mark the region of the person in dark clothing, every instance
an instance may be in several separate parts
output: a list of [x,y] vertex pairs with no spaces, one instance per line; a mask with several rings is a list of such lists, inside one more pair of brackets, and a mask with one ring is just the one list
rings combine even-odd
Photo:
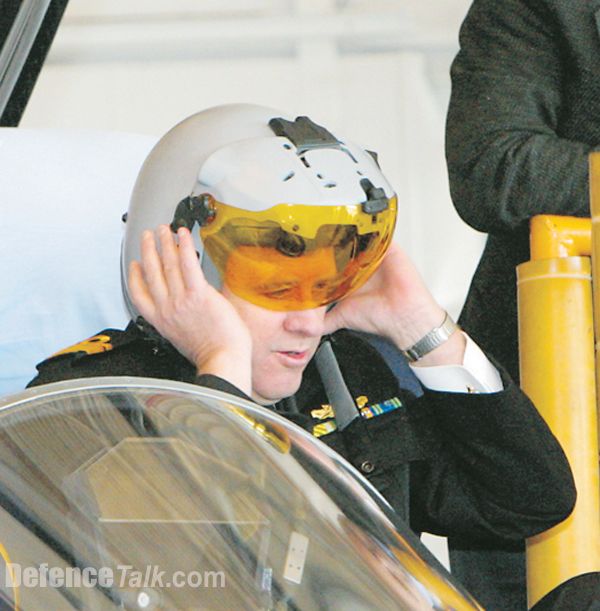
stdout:
[[[589,216],[588,179],[588,154],[597,148],[600,141],[600,3],[590,0],[474,0],[460,30],[460,50],[451,68],[452,91],[447,120],[446,150],[452,200],[460,216],[475,229],[488,233],[486,246],[476,271],[459,322],[483,348],[505,366],[513,379],[519,381],[515,266],[529,259],[529,218],[538,214]],[[509,546],[498,543],[479,551],[465,541],[449,540],[452,568],[489,609],[526,609],[524,542]]]
[[446,148],[451,194],[458,213],[471,227],[489,234],[486,247],[474,277],[461,322],[484,349],[492,354],[506,367],[513,378],[518,381],[518,359],[515,266],[529,259],[529,219],[536,214],[589,216],[588,171],[588,154],[598,148],[600,137],[600,4],[591,0],[475,0],[461,28],[460,39],[461,48],[452,66],[452,92],[447,120]]
[[[220,107],[194,115],[166,134],[147,158],[133,192],[123,250],[123,270],[128,270],[125,289],[135,319],[125,331],[109,329],[42,362],[33,384],[98,375],[130,375],[173,379],[209,386],[241,396],[278,411],[322,439],[364,473],[414,529],[480,540],[515,540],[543,531],[568,516],[576,499],[572,475],[562,449],[530,401],[506,375],[494,366],[468,336],[458,329],[428,291],[408,257],[391,241],[396,217],[396,198],[373,156],[351,142],[341,140],[303,116],[289,121],[270,109],[245,105]],[[201,242],[195,245],[190,229],[199,223]]]

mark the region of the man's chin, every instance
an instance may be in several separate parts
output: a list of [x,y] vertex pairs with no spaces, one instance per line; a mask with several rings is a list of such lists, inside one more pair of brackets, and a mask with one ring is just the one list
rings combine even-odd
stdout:
[[253,390],[252,395],[253,400],[260,405],[267,406],[271,405],[285,398],[290,397],[298,391],[302,380],[301,375],[298,380],[293,382],[287,381],[288,383],[271,386],[264,388],[259,387]]

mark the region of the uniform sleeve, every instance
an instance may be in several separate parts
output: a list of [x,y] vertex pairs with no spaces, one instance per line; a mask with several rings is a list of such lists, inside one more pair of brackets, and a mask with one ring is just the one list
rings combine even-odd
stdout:
[[411,464],[411,525],[415,530],[455,536],[479,542],[498,539],[519,540],[544,531],[568,516],[574,506],[576,495],[572,473],[561,447],[533,405],[508,376],[502,372],[504,391],[488,394],[463,394],[426,391],[417,407],[428,410],[436,433],[432,443],[436,449],[429,460]]
[[227,393],[237,397],[254,403],[253,399],[249,397],[242,391],[226,380],[215,375],[209,374],[201,374],[196,377],[195,382],[197,385]]
[[548,2],[541,0],[475,0],[460,31],[460,49],[451,69],[452,91],[447,120],[446,151],[452,198],[459,214],[470,226],[488,233],[507,232],[521,225],[537,214],[589,215],[587,156],[594,146],[560,137],[558,130],[568,57],[568,44]]

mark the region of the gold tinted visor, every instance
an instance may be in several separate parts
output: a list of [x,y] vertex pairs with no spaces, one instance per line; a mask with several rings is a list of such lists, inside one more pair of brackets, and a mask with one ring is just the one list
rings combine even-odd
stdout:
[[377,268],[392,239],[396,216],[396,197],[389,200],[387,209],[375,214],[366,214],[360,204],[344,206],[319,206],[295,204],[280,204],[264,211],[251,212],[215,202],[215,218],[211,223],[201,228],[201,237],[207,252],[218,270],[225,285],[236,295],[256,305],[273,310],[295,310],[316,308],[332,303],[363,284]]

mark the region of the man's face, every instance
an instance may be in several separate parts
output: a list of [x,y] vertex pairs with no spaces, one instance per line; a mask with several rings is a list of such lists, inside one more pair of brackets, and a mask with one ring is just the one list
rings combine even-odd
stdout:
[[294,394],[300,386],[304,369],[313,356],[323,333],[326,307],[297,311],[273,311],[252,304],[236,296],[224,285],[223,294],[232,304],[250,331],[253,344],[252,355],[252,379],[253,399],[261,404],[269,404]]

